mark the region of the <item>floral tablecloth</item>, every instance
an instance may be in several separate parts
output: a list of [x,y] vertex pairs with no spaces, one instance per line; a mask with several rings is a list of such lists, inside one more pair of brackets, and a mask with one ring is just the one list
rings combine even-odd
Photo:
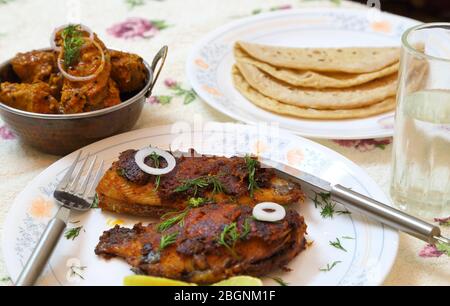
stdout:
[[[0,0],[0,61],[4,61],[18,52],[49,46],[49,35],[55,27],[77,19],[93,28],[106,44],[112,48],[125,50],[143,55],[148,62],[162,45],[167,44],[170,49],[170,55],[161,76],[162,80],[154,90],[155,96],[150,98],[135,129],[167,124],[179,120],[189,120],[199,113],[205,120],[226,121],[232,120],[211,108],[199,99],[189,85],[185,76],[185,60],[192,44],[208,32],[230,21],[254,14],[276,10],[306,7],[316,7],[351,6],[365,8],[357,4],[336,0],[327,1],[303,0],[158,0],[110,0],[106,1],[50,0]],[[43,154],[20,142],[0,120],[0,235],[2,231],[3,222],[15,196],[24,188],[29,181],[59,157]],[[385,281],[385,285],[424,285],[428,284],[441,285],[450,285],[450,259],[433,249],[424,248],[424,243],[401,233],[398,257],[391,272]],[[391,138],[382,139],[337,141],[333,140],[317,140],[322,144],[341,153],[359,165],[388,193],[389,176],[391,155]],[[0,284],[6,285],[11,284],[6,269],[0,254]]]

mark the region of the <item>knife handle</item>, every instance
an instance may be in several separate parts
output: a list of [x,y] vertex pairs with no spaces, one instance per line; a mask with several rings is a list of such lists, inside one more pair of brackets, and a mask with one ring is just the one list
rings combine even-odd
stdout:
[[369,215],[374,219],[389,226],[402,231],[418,238],[432,244],[436,243],[441,234],[440,228],[419,219],[387,205],[363,195],[341,185],[332,186],[331,195],[334,200],[343,204],[351,207],[356,211]]

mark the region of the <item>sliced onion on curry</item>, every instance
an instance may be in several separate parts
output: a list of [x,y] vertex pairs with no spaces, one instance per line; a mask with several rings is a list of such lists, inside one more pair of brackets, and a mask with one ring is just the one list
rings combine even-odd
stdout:
[[70,80],[70,81],[77,82],[88,81],[93,79],[100,73],[101,73],[104,68],[105,64],[105,55],[103,50],[99,43],[94,40],[91,41],[86,39],[85,40],[91,43],[99,50],[101,57],[101,62],[99,66],[94,73],[91,74],[86,76],[79,76],[73,75],[64,70],[63,66],[64,60],[63,61],[64,50],[60,51],[59,56],[58,54],[57,64],[58,68],[64,77]]
[[[149,147],[139,150],[135,155],[135,161],[139,168],[143,171],[149,174],[154,175],[161,175],[166,174],[170,172],[175,168],[176,162],[175,158],[169,153],[163,150],[156,148]],[[152,154],[154,153],[166,160],[167,164],[166,168],[156,168],[148,166],[145,162],[145,159]]]

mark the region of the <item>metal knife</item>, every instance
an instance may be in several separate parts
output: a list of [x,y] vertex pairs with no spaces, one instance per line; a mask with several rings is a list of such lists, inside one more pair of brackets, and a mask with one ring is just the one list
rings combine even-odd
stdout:
[[274,169],[278,176],[287,180],[303,185],[307,185],[313,189],[322,192],[330,193],[332,199],[337,202],[349,207],[353,210],[368,216],[377,221],[404,232],[428,243],[435,244],[438,242],[450,245],[450,239],[442,236],[440,228],[437,226],[426,222],[364,195],[338,184],[334,185],[318,177],[286,165],[279,167],[272,162],[263,160],[262,164],[266,165]]

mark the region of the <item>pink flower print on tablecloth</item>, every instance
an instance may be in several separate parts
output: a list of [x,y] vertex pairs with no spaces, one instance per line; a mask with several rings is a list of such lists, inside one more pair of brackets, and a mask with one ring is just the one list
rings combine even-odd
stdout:
[[143,18],[136,17],[132,17],[127,19],[123,22],[118,23],[107,29],[107,33],[117,38],[129,39],[136,38],[151,38],[155,36],[159,31],[164,29],[168,27],[168,26],[164,20],[150,20]]
[[10,140],[15,139],[15,135],[13,133],[9,128],[4,125],[0,127],[0,138],[4,140]]
[[353,148],[361,152],[371,151],[377,148],[380,149],[384,150],[386,146],[392,143],[392,138],[383,138],[381,139],[373,139],[351,140],[334,140],[332,141],[336,143],[343,147]]

